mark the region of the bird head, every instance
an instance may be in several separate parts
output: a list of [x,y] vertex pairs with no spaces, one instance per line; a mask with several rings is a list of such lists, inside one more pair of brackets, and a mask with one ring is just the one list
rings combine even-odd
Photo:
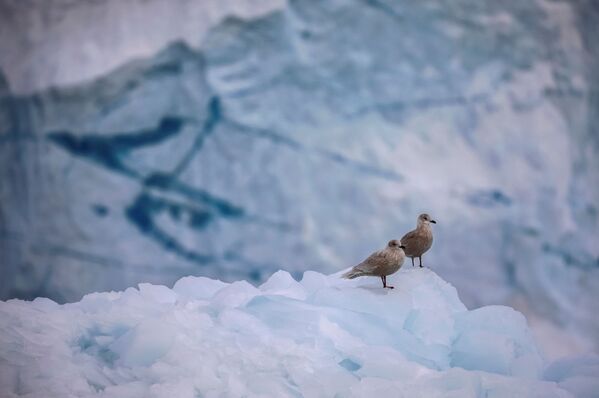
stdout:
[[422,225],[428,225],[431,223],[436,224],[436,221],[431,218],[427,213],[423,213],[418,216],[417,222],[419,226]]
[[398,240],[395,239],[390,241],[389,240],[388,247],[396,249],[395,248],[405,249],[405,246],[401,245],[401,242]]

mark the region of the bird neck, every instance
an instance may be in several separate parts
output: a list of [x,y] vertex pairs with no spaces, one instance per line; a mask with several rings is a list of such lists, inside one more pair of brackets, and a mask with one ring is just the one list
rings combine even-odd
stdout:
[[419,230],[430,231],[431,228],[429,223],[428,223],[421,221],[419,223],[418,221],[417,229]]

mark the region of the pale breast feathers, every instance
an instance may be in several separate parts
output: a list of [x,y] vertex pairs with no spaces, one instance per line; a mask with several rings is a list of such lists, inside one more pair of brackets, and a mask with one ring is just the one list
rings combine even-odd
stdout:
[[432,244],[432,234],[428,231],[423,229],[421,230],[418,229],[411,231],[402,237],[401,242],[406,248],[405,251],[407,256],[418,256],[422,254],[430,248]]

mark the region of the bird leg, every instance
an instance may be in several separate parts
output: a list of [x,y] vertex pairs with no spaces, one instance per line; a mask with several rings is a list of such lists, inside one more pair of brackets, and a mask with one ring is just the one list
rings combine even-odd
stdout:
[[394,287],[389,285],[389,287],[386,283],[386,276],[381,276],[382,281],[383,283],[383,287],[385,288],[394,289]]
[[422,269],[423,268],[421,256],[419,256],[419,265]]
[[411,257],[412,265],[414,268],[414,257]]

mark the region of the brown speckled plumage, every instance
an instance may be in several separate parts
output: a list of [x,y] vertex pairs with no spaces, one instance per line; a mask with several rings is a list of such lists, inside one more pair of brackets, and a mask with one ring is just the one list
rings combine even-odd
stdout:
[[380,276],[383,283],[383,287],[388,288],[394,288],[386,284],[386,276],[390,275],[398,271],[401,267],[405,257],[403,249],[399,241],[395,240],[390,241],[385,249],[378,251],[374,253],[361,263],[352,268],[350,271],[342,275],[343,278],[352,279],[363,276]]
[[404,251],[406,256],[412,258],[412,265],[414,265],[414,258],[419,258],[421,268],[422,264],[421,256],[432,247],[433,239],[432,229],[429,223],[436,223],[428,214],[424,213],[419,216],[417,222],[417,228],[404,235],[401,239],[401,244],[405,247]]

